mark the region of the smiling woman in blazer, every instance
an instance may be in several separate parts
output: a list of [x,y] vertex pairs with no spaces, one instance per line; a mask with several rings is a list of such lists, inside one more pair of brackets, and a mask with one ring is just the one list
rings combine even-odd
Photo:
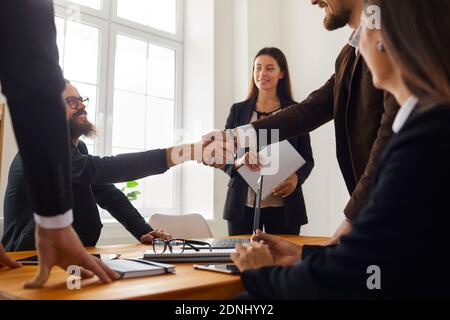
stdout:
[[[226,129],[232,129],[275,114],[287,107],[296,103],[293,99],[292,94],[287,59],[281,50],[277,48],[264,48],[258,52],[254,60],[253,72],[248,99],[243,102],[233,105],[226,123]],[[308,223],[305,204],[301,187],[313,169],[314,164],[309,135],[300,136],[288,140],[305,160],[306,164],[293,175],[279,185],[268,198],[261,202],[261,216],[260,227],[264,227],[267,232],[278,234],[299,234],[301,225]],[[252,170],[259,170],[259,164],[252,165],[250,159],[254,157],[251,153],[242,152],[246,155],[241,159],[237,159],[233,165],[228,165],[223,169],[230,177],[227,196],[224,211],[224,217],[228,222],[229,235],[252,234],[253,222],[255,194],[237,171],[242,165],[246,165]]]

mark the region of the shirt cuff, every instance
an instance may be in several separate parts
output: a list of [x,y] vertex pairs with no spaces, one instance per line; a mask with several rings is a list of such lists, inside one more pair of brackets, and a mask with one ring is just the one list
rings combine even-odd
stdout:
[[34,213],[34,218],[36,223],[45,229],[62,229],[71,225],[73,221],[73,214],[72,210],[70,210],[65,213],[60,215],[58,215],[49,217],[45,216],[37,215],[39,214]]
[[255,129],[252,124],[248,124],[248,125],[241,126],[236,128],[232,130],[232,134],[235,138],[239,147],[242,148],[254,148],[254,150],[257,150],[256,145],[257,147],[257,133]]

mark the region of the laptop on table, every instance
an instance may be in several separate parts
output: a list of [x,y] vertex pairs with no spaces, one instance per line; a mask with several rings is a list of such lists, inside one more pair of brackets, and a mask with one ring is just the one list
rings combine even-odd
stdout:
[[[204,241],[210,243],[212,249],[230,249],[235,248],[237,244],[246,244],[250,243],[250,238],[223,238],[219,239],[199,239],[200,241]],[[260,221],[261,200],[262,196],[263,184],[264,177],[262,174],[258,180],[256,197],[255,206],[254,218],[253,227],[253,234],[256,234],[256,230],[259,229]]]

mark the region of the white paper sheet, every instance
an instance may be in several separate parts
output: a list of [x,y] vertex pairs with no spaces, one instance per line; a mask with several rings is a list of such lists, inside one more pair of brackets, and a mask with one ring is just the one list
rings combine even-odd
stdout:
[[261,174],[264,176],[262,195],[262,200],[266,199],[271,194],[273,189],[301,168],[306,162],[301,156],[287,140],[267,146],[267,147],[259,152],[259,154],[264,163],[268,163],[258,172],[253,172],[246,166],[242,166],[238,171],[250,187],[256,192],[257,190],[257,182]]

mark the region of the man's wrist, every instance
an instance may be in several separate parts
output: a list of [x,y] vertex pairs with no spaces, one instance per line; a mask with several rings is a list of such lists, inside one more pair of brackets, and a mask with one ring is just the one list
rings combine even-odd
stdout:
[[167,165],[169,168],[186,162],[196,160],[202,163],[202,147],[200,143],[194,144],[185,144],[173,147],[166,149]]
[[250,148],[254,151],[258,150],[256,149],[257,144],[257,133],[255,129],[252,124],[248,124],[248,125],[241,126],[231,130],[229,134],[233,137],[234,140],[240,148]]
[[63,229],[73,224],[73,213],[71,209],[66,212],[67,213],[51,216],[45,216],[35,213],[34,214],[34,218],[37,225],[44,229]]
[[72,228],[72,226],[71,225],[61,228],[53,229],[47,228],[43,228],[41,225],[37,224],[36,223],[36,227],[41,233],[43,232],[47,234],[57,235],[60,234],[64,234],[67,230]]

